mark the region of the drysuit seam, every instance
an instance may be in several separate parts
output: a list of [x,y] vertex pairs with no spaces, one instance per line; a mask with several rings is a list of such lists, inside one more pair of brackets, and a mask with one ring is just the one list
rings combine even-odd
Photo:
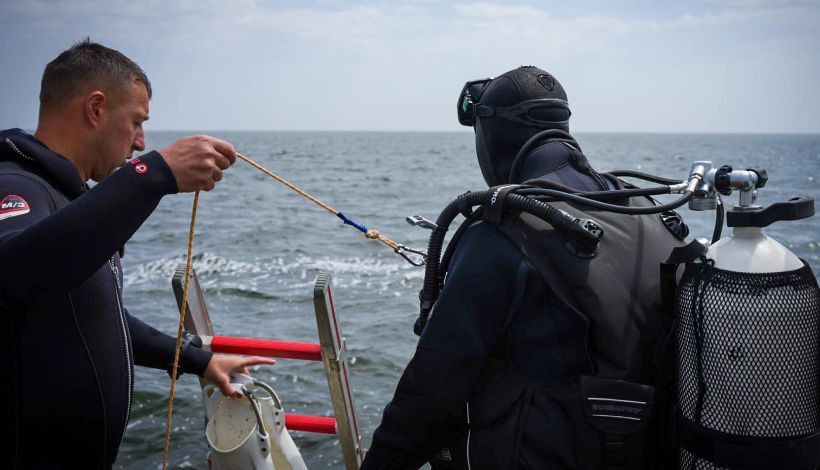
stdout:
[[418,345],[416,349],[422,349],[435,352],[446,356],[457,361],[465,366],[472,367],[472,365],[468,362],[448,352],[426,346],[422,346]]

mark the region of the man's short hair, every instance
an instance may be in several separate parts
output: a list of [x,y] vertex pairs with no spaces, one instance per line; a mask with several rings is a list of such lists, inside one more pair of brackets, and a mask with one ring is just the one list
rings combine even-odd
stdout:
[[40,95],[40,110],[64,103],[65,99],[73,97],[84,90],[90,84],[101,87],[103,91],[117,92],[126,89],[127,85],[137,82],[142,83],[146,88],[150,100],[152,93],[151,84],[144,71],[134,62],[120,52],[91,41],[88,36],[63,52],[46,66],[42,77]]

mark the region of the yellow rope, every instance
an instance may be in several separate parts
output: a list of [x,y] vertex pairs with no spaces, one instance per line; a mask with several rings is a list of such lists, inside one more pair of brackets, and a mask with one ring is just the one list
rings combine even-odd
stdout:
[[[237,157],[243,160],[254,167],[283,184],[294,191],[315,203],[326,210],[338,216],[339,211],[324,203],[285,179],[277,175],[244,155],[237,153]],[[379,240],[399,254],[401,250],[399,244],[392,240],[380,234],[378,230],[369,230],[364,234],[366,238]]]
[[256,168],[269,176],[270,176],[294,191],[310,200],[326,210],[338,216],[339,211],[322,202],[288,181],[267,169],[245,156],[237,152],[237,157],[238,157]]
[[192,265],[192,256],[196,216],[199,197],[199,191],[196,191],[194,198],[192,210],[188,241],[187,256],[182,301],[176,342],[176,346],[172,368],[171,386],[168,403],[166,423],[166,431],[162,467],[163,470],[167,468],[170,446],[171,427],[172,423],[173,405],[177,375],[177,369],[179,364],[182,336],[184,321],[187,309],[188,295]]
[[[176,345],[172,370],[171,384],[167,410],[165,443],[163,457],[162,470],[166,470],[169,457],[171,430],[177,370],[179,364],[182,336],[187,308],[189,288],[192,264],[192,256],[197,208],[199,199],[199,191],[196,191],[193,203],[189,232],[184,287],[177,334]],[[328,211],[337,216],[340,212],[328,205],[322,202],[288,181],[241,154],[237,153],[238,157],[269,176]],[[366,238],[379,240],[399,254],[401,247],[396,242],[380,234],[378,230],[370,229],[364,234]]]
[[378,230],[371,229],[365,233],[365,237],[367,238],[380,240],[395,251],[398,252],[400,251],[399,245],[397,243],[386,237],[382,236]]

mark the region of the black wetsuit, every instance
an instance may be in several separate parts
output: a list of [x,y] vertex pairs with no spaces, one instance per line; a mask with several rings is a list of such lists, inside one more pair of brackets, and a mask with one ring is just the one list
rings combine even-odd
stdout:
[[[4,468],[72,468],[103,469],[112,467],[127,423],[131,405],[134,364],[165,369],[173,358],[175,339],[156,330],[129,314],[122,305],[122,273],[119,251],[166,195],[177,192],[176,180],[160,154],[154,151],[123,167],[89,190],[73,164],[18,128],[0,132],[0,316],[2,323],[0,341],[8,373],[0,397],[4,425],[11,436],[4,439]],[[189,347],[182,359],[183,369],[202,375],[212,353]]]
[[[475,392],[489,359],[497,358],[513,366],[531,382],[547,386],[591,373],[586,350],[585,325],[553,292],[540,276],[532,262],[492,223],[481,220],[466,230],[454,253],[443,290],[411,360],[400,379],[393,399],[386,407],[363,466],[363,470],[417,468],[456,438],[465,419],[465,404]],[[527,158],[520,171],[511,178],[513,183],[537,178],[584,191],[615,189],[619,184],[594,172],[581,153],[565,144],[554,142],[535,148]],[[539,446],[537,459],[529,467],[514,463],[505,468],[572,468],[575,457],[572,430],[562,426],[559,408],[534,417],[528,423],[544,441]],[[491,446],[507,453],[513,442],[493,442]],[[487,461],[472,461],[472,469],[492,468]],[[513,403],[499,402],[500,411]],[[505,402],[509,397],[499,396],[493,399]],[[521,455],[529,451],[522,445]]]

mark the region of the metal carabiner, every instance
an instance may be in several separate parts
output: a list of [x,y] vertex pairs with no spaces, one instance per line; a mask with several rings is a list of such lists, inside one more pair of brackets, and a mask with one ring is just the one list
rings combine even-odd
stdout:
[[[395,252],[404,258],[407,262],[416,267],[423,267],[426,263],[427,257],[427,253],[423,251],[411,248],[404,245],[399,244]],[[419,260],[414,259],[407,255],[407,253],[412,253],[421,257],[421,259]]]

